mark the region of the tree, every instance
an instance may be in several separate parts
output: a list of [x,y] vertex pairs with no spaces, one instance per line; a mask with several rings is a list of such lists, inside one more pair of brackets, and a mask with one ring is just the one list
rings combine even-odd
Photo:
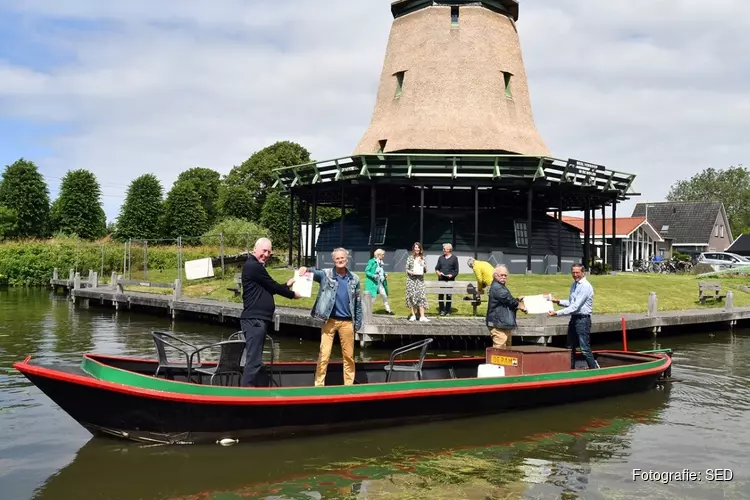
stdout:
[[78,169],[66,173],[61,182],[59,198],[54,203],[55,222],[58,230],[68,234],[73,234],[85,239],[93,239],[102,237],[106,235],[106,216],[101,204],[101,188],[94,174],[88,170]]
[[163,204],[163,187],[154,174],[145,174],[132,181],[128,188],[125,201],[121,207],[115,228],[115,237],[121,241],[132,238],[151,240],[159,238],[161,229]]
[[199,196],[189,183],[176,182],[167,195],[164,205],[162,228],[163,233],[166,237],[173,238],[182,237],[189,238],[201,236],[208,228],[207,217]]
[[667,199],[671,201],[719,201],[723,202],[730,224],[732,234],[736,236],[750,229],[750,172],[744,167],[740,165],[721,170],[709,168],[687,180],[678,181],[671,187]]
[[178,177],[176,182],[180,182],[189,183],[199,196],[207,217],[209,226],[214,223],[218,214],[218,206],[219,190],[221,183],[221,175],[217,172],[207,168],[195,167],[181,173]]
[[50,210],[49,192],[47,184],[34,163],[22,158],[5,168],[0,185],[0,205],[14,211],[17,217],[16,227],[14,234],[20,237],[43,237],[47,235]]
[[243,187],[239,186],[230,186],[222,185],[219,196],[218,207],[219,211],[223,217],[237,218],[249,220],[253,218],[255,213],[257,213],[256,202],[249,191]]
[[8,208],[4,206],[0,206],[0,240],[8,236],[13,235],[16,229],[17,215],[14,210]]
[[239,166],[235,166],[230,172],[225,180],[226,187],[241,187],[248,191],[255,202],[254,212],[251,218],[258,218],[260,209],[265,202],[269,189],[273,184],[275,179],[271,171],[277,168],[286,167],[310,162],[309,152],[299,144],[288,141],[279,141],[257,152]]

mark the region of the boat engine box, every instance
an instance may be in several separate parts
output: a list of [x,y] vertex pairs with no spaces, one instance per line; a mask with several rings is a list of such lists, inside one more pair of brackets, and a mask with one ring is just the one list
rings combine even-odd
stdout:
[[505,376],[529,375],[565,371],[570,371],[571,349],[529,345],[523,345],[500,348],[490,347],[486,349],[486,363],[495,365],[504,366]]

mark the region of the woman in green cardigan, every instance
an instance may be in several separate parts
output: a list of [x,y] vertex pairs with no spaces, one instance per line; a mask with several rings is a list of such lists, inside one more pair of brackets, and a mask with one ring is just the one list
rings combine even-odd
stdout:
[[382,297],[385,309],[388,314],[393,315],[388,300],[388,292],[387,275],[384,270],[383,259],[386,251],[378,248],[374,253],[374,257],[369,260],[365,270],[366,280],[366,285],[365,290],[372,298],[372,303],[374,304],[379,294]]

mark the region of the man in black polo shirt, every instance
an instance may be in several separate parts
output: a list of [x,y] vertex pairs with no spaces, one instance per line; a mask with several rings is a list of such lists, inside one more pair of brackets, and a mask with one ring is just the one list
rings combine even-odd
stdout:
[[242,381],[242,386],[256,386],[255,379],[262,365],[262,351],[266,334],[273,317],[275,310],[274,293],[292,299],[299,299],[301,295],[289,289],[295,280],[291,279],[284,285],[276,282],[267,272],[265,265],[272,252],[272,242],[266,238],[261,238],[256,242],[253,252],[244,264],[242,273],[243,299],[244,308],[240,319],[241,327],[246,339],[246,358]]

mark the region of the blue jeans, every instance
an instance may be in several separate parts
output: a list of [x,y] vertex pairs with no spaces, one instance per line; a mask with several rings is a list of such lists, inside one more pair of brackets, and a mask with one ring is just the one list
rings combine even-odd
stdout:
[[591,316],[575,316],[571,316],[568,328],[567,340],[567,344],[571,351],[571,369],[575,369],[575,349],[579,346],[586,361],[589,368],[593,369],[598,367],[591,350],[590,344]]
[[242,386],[247,387],[252,387],[256,386],[256,377],[263,364],[262,360],[263,348],[269,322],[259,319],[241,319],[240,324],[246,340],[246,357],[242,380]]

